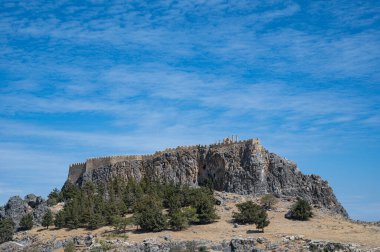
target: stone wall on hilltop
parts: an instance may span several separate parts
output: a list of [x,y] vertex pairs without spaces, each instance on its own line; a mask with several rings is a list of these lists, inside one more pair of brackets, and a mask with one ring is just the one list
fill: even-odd
[[268,151],[256,139],[241,141],[226,141],[222,143],[210,145],[183,147],[157,152],[153,155],[123,156],[89,159],[85,163],[72,165],[69,171],[68,182],[81,186],[87,181],[108,181],[114,178],[134,179],[138,181],[145,177],[166,182],[171,182],[196,186],[203,183],[207,180],[212,180],[216,190],[245,194],[263,195],[268,193],[272,193],[280,197],[288,196],[305,198],[311,203],[328,209],[347,217],[347,213],[337,200],[329,184],[316,175],[305,175],[300,172],[295,163]]

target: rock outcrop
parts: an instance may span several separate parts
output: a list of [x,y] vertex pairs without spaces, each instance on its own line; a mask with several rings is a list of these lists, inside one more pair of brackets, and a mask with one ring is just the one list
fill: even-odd
[[245,194],[261,195],[271,193],[280,197],[301,197],[307,200],[312,204],[326,208],[347,217],[347,213],[337,200],[329,184],[316,175],[305,175],[300,172],[295,163],[266,150],[257,139],[238,141],[228,139],[222,143],[202,146],[178,147],[174,149],[168,149],[151,155],[133,156],[120,156],[90,159],[83,163],[70,166],[68,182],[81,186],[88,181],[108,181],[114,178],[134,179],[138,181],[145,177],[162,181],[193,185],[200,185],[211,179],[216,190]]
[[0,219],[9,218],[16,224],[17,229],[21,220],[23,216],[31,212],[33,216],[33,221],[35,225],[41,225],[42,219],[48,208],[46,201],[41,198],[43,197],[36,196],[33,194],[29,194],[23,199],[18,196],[14,196],[10,198],[5,206],[0,209]]

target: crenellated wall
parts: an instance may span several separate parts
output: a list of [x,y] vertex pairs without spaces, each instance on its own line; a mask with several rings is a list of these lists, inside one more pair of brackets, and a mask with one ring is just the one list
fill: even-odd
[[217,148],[221,148],[235,145],[248,144],[260,145],[260,141],[256,138],[257,139],[240,140],[238,141],[228,137],[223,139],[223,141],[217,141],[216,143],[208,145],[198,145],[182,146],[178,146],[174,148],[167,148],[162,151],[157,151],[153,154],[139,155],[121,155],[98,157],[93,157],[88,159],[83,163],[75,163],[70,165],[69,169],[69,173],[68,180],[72,183],[76,183],[78,180],[84,173],[89,172],[102,167],[112,166],[116,164],[121,162],[132,161],[139,161],[148,160],[166,153],[174,153],[180,151],[197,151],[200,149]]

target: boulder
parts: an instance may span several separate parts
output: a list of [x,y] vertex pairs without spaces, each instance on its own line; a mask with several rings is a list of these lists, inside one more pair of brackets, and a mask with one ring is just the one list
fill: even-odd
[[230,243],[231,251],[234,252],[242,252],[255,251],[254,247],[255,245],[255,240],[253,239],[248,239],[234,238],[236,239],[232,239]]

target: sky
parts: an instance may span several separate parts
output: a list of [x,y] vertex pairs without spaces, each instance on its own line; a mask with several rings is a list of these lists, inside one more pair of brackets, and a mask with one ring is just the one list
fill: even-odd
[[169,147],[211,143],[236,133],[240,139],[259,138],[268,150],[295,161],[303,173],[319,175],[331,185],[340,201],[353,219],[368,220],[380,220],[380,2],[376,1],[221,1],[217,0],[171,1],[85,1],[1,0],[0,5],[0,204],[5,204],[9,196],[33,193],[46,197],[53,188],[62,186],[67,177],[69,163],[84,162],[88,157],[124,154],[146,154]]

